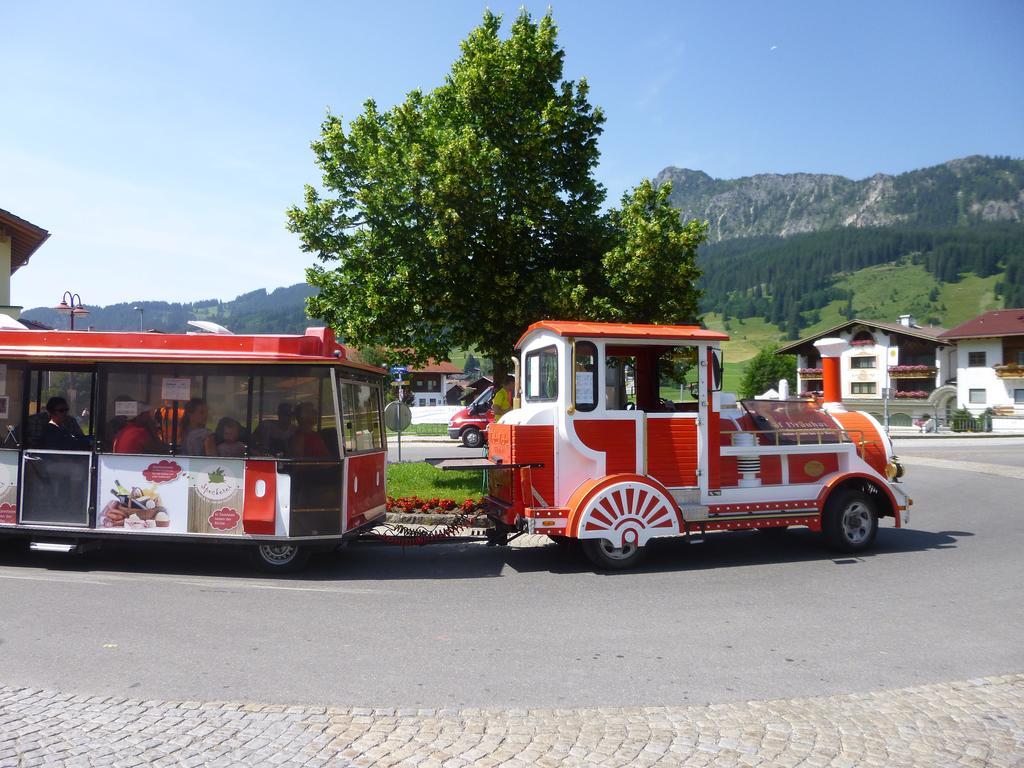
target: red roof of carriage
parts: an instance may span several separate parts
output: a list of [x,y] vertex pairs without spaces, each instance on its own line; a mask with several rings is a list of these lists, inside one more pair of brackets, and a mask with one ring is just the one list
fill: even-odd
[[611,323],[576,321],[562,321],[544,320],[530,325],[517,342],[517,348],[526,336],[534,331],[544,329],[563,336],[598,338],[614,338],[677,341],[678,340],[725,341],[729,339],[728,335],[720,332],[708,330],[694,325],[670,325]]
[[304,363],[341,361],[349,366],[384,374],[380,369],[347,359],[345,348],[337,343],[328,328],[310,328],[305,335],[264,335],[178,334],[123,332],[0,330],[0,360],[27,359],[87,363],[108,361],[137,362],[175,362],[179,361],[213,363],[245,362],[254,363]]

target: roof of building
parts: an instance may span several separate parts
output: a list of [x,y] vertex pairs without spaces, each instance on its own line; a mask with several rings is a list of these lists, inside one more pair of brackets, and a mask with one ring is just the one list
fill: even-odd
[[452,363],[447,361],[437,361],[430,359],[426,364],[416,367],[409,367],[409,373],[424,374],[461,374],[464,372]]
[[520,346],[527,335],[538,330],[547,330],[566,337],[605,338],[612,338],[673,341],[678,340],[727,341],[730,336],[720,332],[708,330],[695,325],[667,325],[645,324],[609,323],[578,321],[561,321],[545,320],[531,324],[518,341],[516,346]]
[[50,235],[48,231],[3,209],[0,209],[0,230],[12,238],[11,252],[11,275],[20,267],[27,264],[29,259],[42,244],[47,240]]
[[986,312],[962,324],[943,333],[941,338],[950,340],[1024,335],[1024,308],[1012,308]]
[[792,342],[779,348],[776,354],[795,354],[799,353],[819,339],[830,337],[843,330],[856,325],[860,325],[872,328],[877,328],[888,333],[896,333],[912,338],[933,342],[939,345],[948,344],[941,337],[945,329],[937,326],[924,327],[916,326],[907,326],[900,323],[887,322],[855,318],[812,335]]

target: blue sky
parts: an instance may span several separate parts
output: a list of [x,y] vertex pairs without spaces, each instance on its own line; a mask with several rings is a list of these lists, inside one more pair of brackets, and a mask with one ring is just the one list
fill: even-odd
[[[284,209],[301,199],[302,184],[319,180],[309,147],[327,108],[349,119],[370,96],[387,107],[414,89],[438,85],[458,53],[458,43],[481,18],[483,2],[310,2],[16,3],[4,2],[0,70],[6,74],[0,105],[0,206],[51,230],[52,237],[12,282],[12,303],[54,306],[65,289],[78,291],[87,305],[148,298],[181,301],[232,297],[244,291],[300,282],[309,259],[284,227]],[[860,178],[879,172],[896,173],[975,153],[1024,157],[1024,3],[966,2],[667,2],[663,3],[555,2],[552,6],[566,53],[566,77],[588,77],[594,102],[607,114],[599,175],[614,202],[628,187],[670,165],[700,169],[724,178],[767,172],[830,172]],[[494,11],[513,16],[522,3],[489,3]],[[535,16],[548,4],[524,4]]]

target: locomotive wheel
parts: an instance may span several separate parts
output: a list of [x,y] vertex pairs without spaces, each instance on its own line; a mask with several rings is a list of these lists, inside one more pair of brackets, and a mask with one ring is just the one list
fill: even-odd
[[851,490],[840,492],[829,498],[824,512],[823,528],[827,541],[833,548],[846,553],[862,552],[871,547],[876,537],[878,528],[878,517],[874,502],[868,495],[860,491]]
[[468,448],[480,448],[483,444],[483,434],[477,427],[469,427],[463,431],[461,438],[463,445]]
[[311,553],[307,547],[281,542],[258,544],[250,551],[256,564],[264,572],[276,574],[294,573],[303,570],[309,561]]
[[621,548],[614,547],[611,541],[604,539],[585,539],[580,542],[584,552],[590,561],[600,569],[609,570],[625,570],[636,566],[644,559],[646,552],[644,547],[639,546],[634,542],[624,542]]

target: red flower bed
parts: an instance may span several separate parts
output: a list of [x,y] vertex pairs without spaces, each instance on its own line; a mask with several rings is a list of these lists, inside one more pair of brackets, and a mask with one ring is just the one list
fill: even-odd
[[452,499],[433,498],[425,499],[416,496],[399,498],[388,496],[386,502],[387,512],[396,513],[429,513],[438,514],[459,512],[470,513],[476,510],[481,504],[480,499],[468,499],[460,504]]

